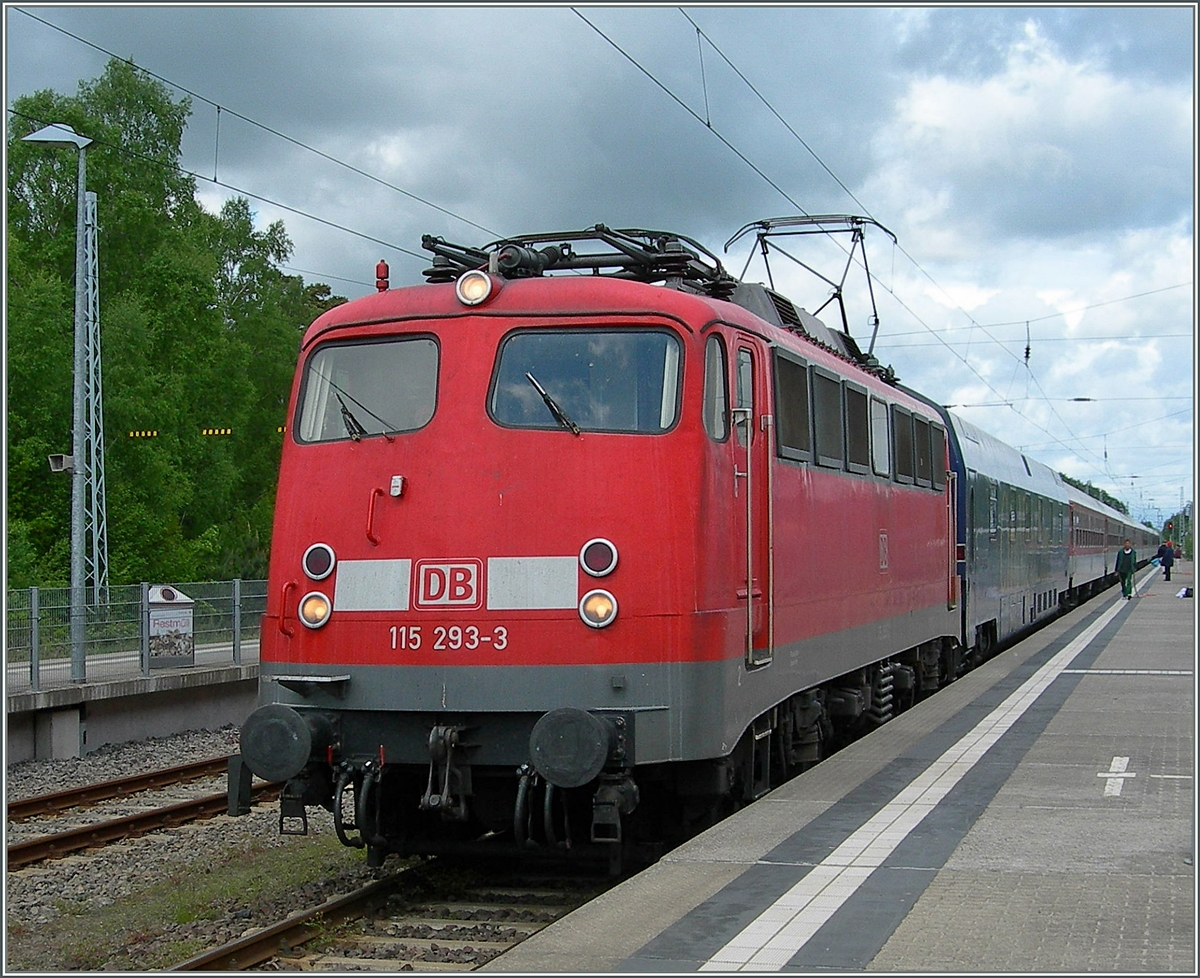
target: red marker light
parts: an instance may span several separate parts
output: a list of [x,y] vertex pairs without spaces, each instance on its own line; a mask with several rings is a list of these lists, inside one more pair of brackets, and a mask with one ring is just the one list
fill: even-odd
[[389,268],[385,260],[380,260],[376,268],[376,285],[377,291],[383,292],[388,290],[389,286]]

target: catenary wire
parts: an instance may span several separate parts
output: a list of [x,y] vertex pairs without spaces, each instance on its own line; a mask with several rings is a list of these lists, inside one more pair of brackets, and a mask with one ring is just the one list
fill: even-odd
[[[129,65],[133,68],[198,100],[305,150],[453,218],[495,237],[500,237],[497,233],[486,227],[402,188],[271,127],[257,121],[233,109],[219,104],[203,95],[165,77],[136,64],[130,59],[121,57],[98,44],[81,37],[20,7],[15,9],[34,20],[100,52]],[[221,186],[226,186],[215,179],[208,181]]]

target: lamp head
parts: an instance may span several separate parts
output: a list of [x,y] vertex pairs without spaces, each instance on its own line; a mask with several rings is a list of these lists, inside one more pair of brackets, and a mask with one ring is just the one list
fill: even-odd
[[90,138],[76,133],[70,126],[63,124],[51,124],[20,138],[24,141],[43,145],[72,144],[82,150],[94,141]]

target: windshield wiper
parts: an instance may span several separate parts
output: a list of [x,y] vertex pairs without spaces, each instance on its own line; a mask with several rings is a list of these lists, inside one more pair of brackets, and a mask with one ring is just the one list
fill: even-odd
[[581,429],[562,409],[531,373],[526,372],[525,376],[540,395],[556,421],[577,436],[581,435]]
[[356,442],[360,440],[362,436],[367,434],[368,432],[348,409],[340,394],[335,390],[335,395],[340,405],[341,415],[346,429],[352,440]]
[[343,394],[354,404],[383,426],[381,433],[388,442],[394,441],[394,436],[389,434],[389,430],[395,430],[393,426],[372,411],[342,387],[316,369],[315,375],[327,383],[334,393],[339,403],[343,423],[352,440],[359,441],[364,436],[370,434],[349,409],[341,396]]

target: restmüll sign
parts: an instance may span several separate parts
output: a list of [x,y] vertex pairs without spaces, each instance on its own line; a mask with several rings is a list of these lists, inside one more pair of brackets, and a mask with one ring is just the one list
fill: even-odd
[[194,633],[193,628],[194,600],[173,587],[163,585],[149,587],[149,656],[151,668],[169,668],[194,665]]

